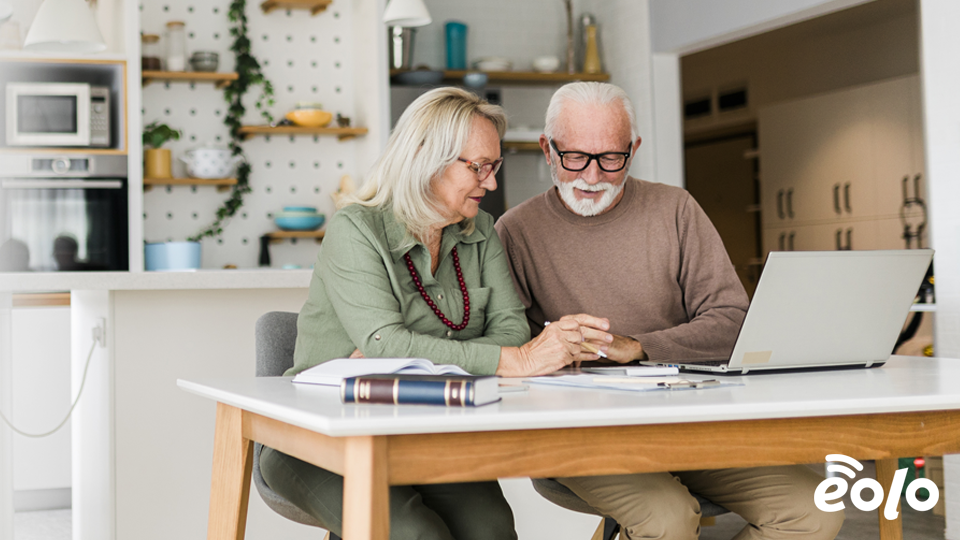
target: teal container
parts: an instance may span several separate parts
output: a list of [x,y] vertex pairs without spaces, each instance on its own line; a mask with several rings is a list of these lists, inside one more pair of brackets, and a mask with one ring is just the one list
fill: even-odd
[[467,25],[463,23],[455,21],[450,21],[445,24],[446,48],[446,68],[449,70],[467,70]]

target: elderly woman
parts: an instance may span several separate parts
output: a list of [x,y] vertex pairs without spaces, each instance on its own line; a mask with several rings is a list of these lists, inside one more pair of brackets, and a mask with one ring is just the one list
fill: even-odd
[[[359,194],[342,201],[342,209],[331,219],[316,265],[308,299],[300,313],[293,374],[330,359],[351,356],[382,357],[423,357],[438,363],[457,364],[472,373],[525,376],[549,373],[575,361],[596,360],[598,356],[580,349],[583,339],[609,342],[613,336],[593,328],[608,328],[607,321],[583,315],[562,318],[530,342],[529,327],[511,281],[503,248],[494,230],[492,217],[478,209],[483,196],[496,188],[495,174],[501,164],[500,141],[507,124],[502,110],[461,89],[445,88],[428,92],[416,100],[402,115],[382,155]],[[516,539],[512,514],[496,481],[438,485],[395,486],[390,489],[391,539]],[[275,490],[337,534],[342,533],[342,477],[265,447],[260,459],[264,479]]]

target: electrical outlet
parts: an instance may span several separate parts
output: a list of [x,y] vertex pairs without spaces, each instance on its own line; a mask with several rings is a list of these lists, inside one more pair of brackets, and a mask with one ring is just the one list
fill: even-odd
[[98,318],[96,324],[92,330],[92,336],[94,341],[98,343],[101,348],[105,348],[106,344],[106,325],[105,318]]

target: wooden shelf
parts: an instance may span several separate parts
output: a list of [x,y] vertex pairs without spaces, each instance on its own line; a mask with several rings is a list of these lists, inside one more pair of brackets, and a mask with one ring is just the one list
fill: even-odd
[[143,178],[144,191],[150,191],[154,185],[191,185],[216,186],[217,191],[226,191],[239,182],[236,178],[206,179],[189,178]]
[[503,149],[511,153],[522,152],[543,152],[538,142],[503,141],[502,145]]
[[367,128],[315,128],[295,126],[280,126],[272,127],[268,125],[257,125],[255,126],[242,126],[239,131],[245,141],[246,140],[257,135],[306,135],[337,136],[340,141],[351,139],[368,133]]
[[268,0],[260,4],[262,9],[265,14],[278,9],[297,9],[308,10],[314,16],[326,10],[333,0]]
[[[578,81],[608,82],[611,77],[608,73],[591,74],[585,73],[577,73],[571,74],[563,72],[548,73],[524,71],[495,71],[487,73],[488,77],[488,84],[556,84]],[[462,70],[446,70],[443,79],[446,83],[462,83],[463,76],[470,71]],[[391,77],[405,71],[393,69],[390,72]]]
[[61,292],[59,293],[38,293],[16,294],[12,294],[12,304],[13,308],[26,307],[69,306],[70,306],[71,296],[69,292]]
[[321,243],[325,233],[323,230],[311,231],[284,231],[274,231],[266,234],[266,236],[270,237],[270,243],[279,243],[287,239],[315,239],[316,243]]
[[213,82],[217,88],[223,88],[233,81],[238,79],[238,73],[196,72],[182,72],[164,71],[146,70],[142,72],[142,84],[144,87],[155,81],[196,82]]

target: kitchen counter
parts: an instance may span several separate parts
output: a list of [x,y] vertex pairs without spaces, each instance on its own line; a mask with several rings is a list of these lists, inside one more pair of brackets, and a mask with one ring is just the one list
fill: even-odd
[[34,292],[84,290],[119,291],[142,290],[191,290],[202,289],[211,290],[234,289],[284,289],[309,287],[312,269],[285,270],[249,269],[235,270],[204,270],[181,272],[60,272],[38,273],[10,273],[0,274],[0,291],[13,292]]
[[[307,297],[313,270],[256,269],[228,270],[215,269],[183,272],[65,272],[0,274],[0,344],[10,341],[13,297],[22,293],[70,291],[71,375],[74,396],[84,375],[86,379],[83,396],[72,416],[72,494],[74,519],[80,519],[72,534],[75,540],[143,540],[200,537],[206,529],[206,511],[209,494],[211,442],[215,415],[213,405],[185,395],[175,387],[177,378],[249,376],[255,372],[254,328],[257,318],[269,311],[299,312]],[[269,537],[278,525],[276,516],[257,498],[252,497],[249,537]],[[10,354],[0,345],[0,396],[11,395]],[[11,439],[0,428],[0,481],[11,472]],[[317,533],[301,526],[302,532],[283,530],[283,538],[304,540]],[[106,337],[95,347],[93,330]],[[176,459],[170,459],[170,448],[176,447]],[[176,521],[162,518],[176,514]]]

